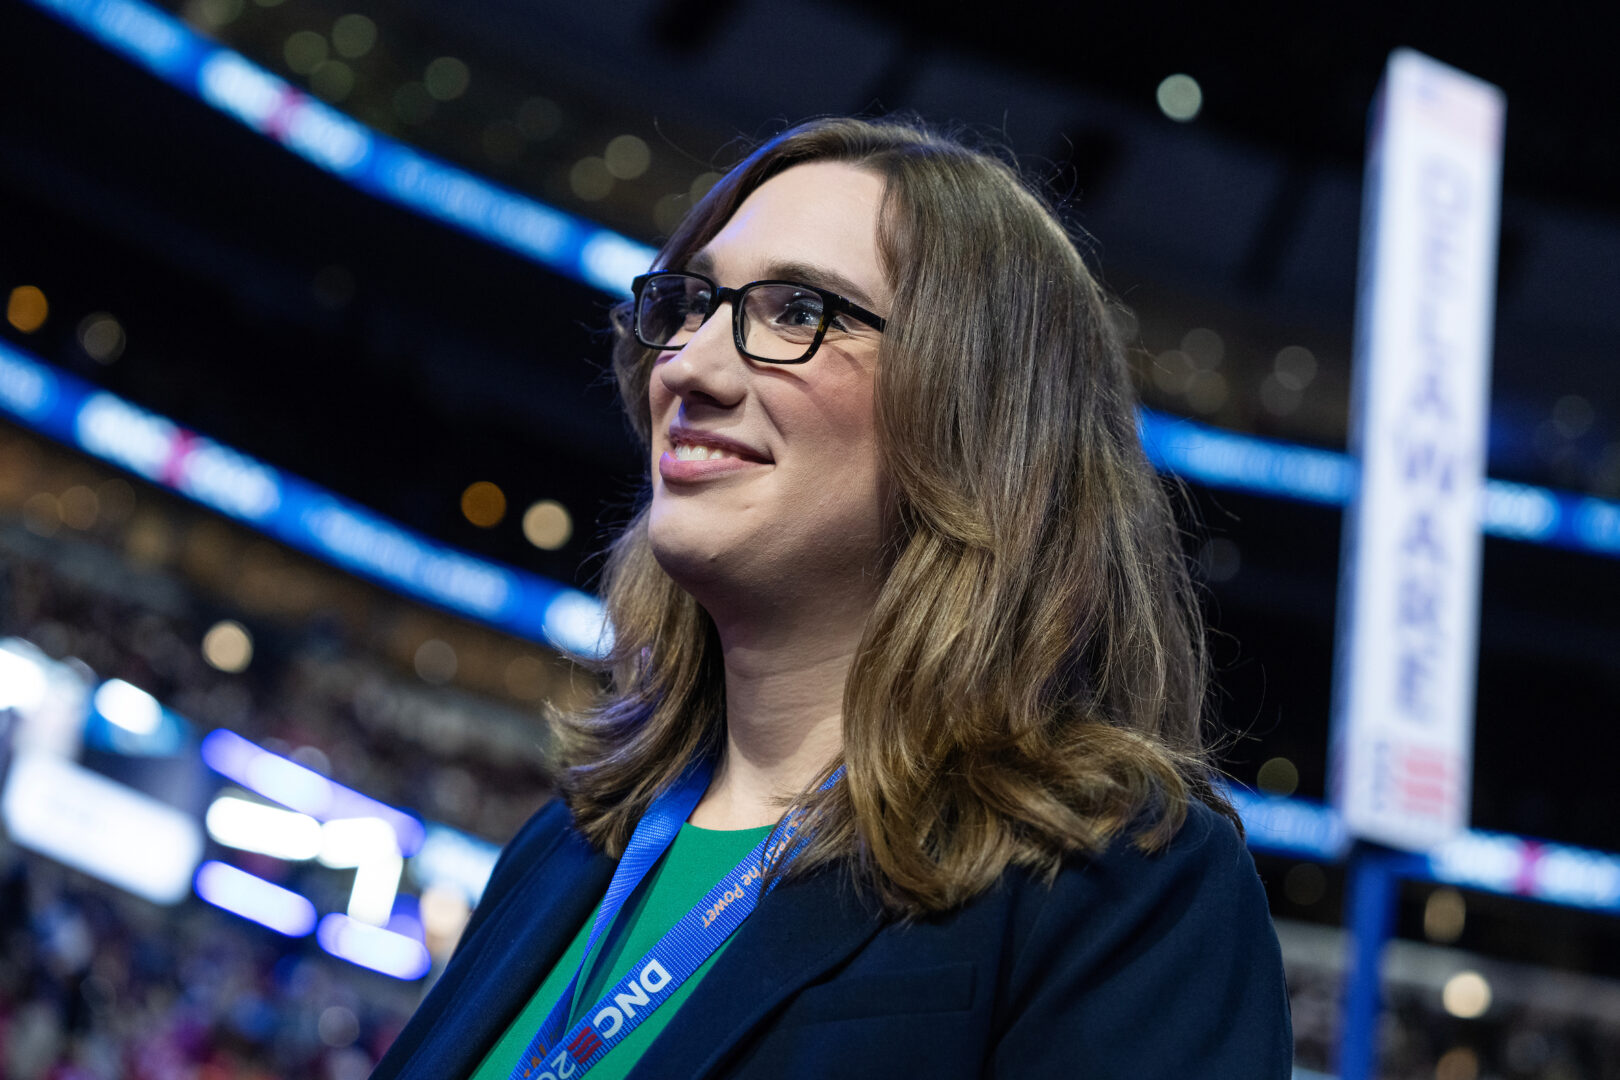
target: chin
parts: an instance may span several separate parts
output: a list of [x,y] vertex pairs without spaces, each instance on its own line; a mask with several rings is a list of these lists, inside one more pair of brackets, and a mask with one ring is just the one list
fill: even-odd
[[686,520],[689,516],[679,513],[660,513],[655,509],[648,522],[648,541],[655,559],[668,575],[688,591],[694,591],[694,586],[721,575],[726,561],[724,555],[727,546],[717,534],[712,521]]

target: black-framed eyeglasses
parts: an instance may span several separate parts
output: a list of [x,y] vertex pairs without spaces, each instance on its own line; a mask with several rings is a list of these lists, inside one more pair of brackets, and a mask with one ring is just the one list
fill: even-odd
[[720,286],[704,275],[686,271],[660,271],[638,276],[632,283],[634,299],[633,334],[638,343],[649,348],[668,349],[679,335],[694,333],[724,302],[733,304],[733,332],[735,347],[746,356],[766,363],[791,364],[806,362],[821,344],[829,328],[843,329],[840,320],[853,319],[882,332],[886,320],[836,293],[800,283],[778,280],[756,281],[734,289]]

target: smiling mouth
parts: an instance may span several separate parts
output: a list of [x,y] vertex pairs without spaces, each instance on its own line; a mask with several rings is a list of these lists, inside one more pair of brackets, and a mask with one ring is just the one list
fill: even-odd
[[672,426],[669,432],[669,458],[678,462],[698,462],[728,460],[759,464],[770,464],[770,458],[749,446],[720,435],[688,428]]
[[748,460],[738,453],[717,447],[687,444],[676,444],[673,449],[672,456],[677,461],[700,461],[724,459],[743,460]]

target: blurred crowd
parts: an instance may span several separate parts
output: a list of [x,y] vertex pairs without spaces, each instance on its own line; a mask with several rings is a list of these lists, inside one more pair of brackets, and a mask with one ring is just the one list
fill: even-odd
[[[1479,1017],[1466,1019],[1447,1014],[1439,986],[1390,979],[1387,964],[1384,1006],[1379,1032],[1379,1080],[1615,1080],[1620,1077],[1620,1013],[1604,1017],[1602,1008],[1571,1010],[1521,993],[1496,1003]],[[1317,966],[1295,961],[1287,966],[1298,1069],[1330,1075],[1339,1035],[1339,1014],[1344,975],[1338,967]]]
[[0,1071],[14,1080],[206,1080],[292,1078],[359,1080],[367,1075],[413,1008],[419,988],[368,973],[195,901],[164,910],[5,845],[0,848],[0,940]]
[[[102,493],[102,514],[78,529],[39,515],[17,473],[16,446],[0,435],[0,638],[22,638],[93,683],[117,677],[146,690],[188,722],[191,758],[201,735],[223,726],[373,797],[497,845],[547,799],[547,737],[541,707],[563,662],[524,642],[508,645],[542,693],[494,693],[410,664],[421,639],[458,643],[462,672],[477,671],[480,636],[451,620],[371,589],[322,614],[293,617],[219,586],[261,574],[267,560],[283,582],[319,590],[334,573],[256,544],[173,499],[142,492],[139,507],[112,514],[124,480],[74,476]],[[171,907],[154,905],[18,846],[0,829],[0,1074],[9,1080],[357,1078],[367,1076],[433,978],[406,983],[326,955],[310,937],[291,939],[192,898]],[[239,671],[217,669],[201,645],[210,626],[229,616],[252,628],[252,660]],[[11,716],[0,708],[0,771],[6,766]],[[428,935],[436,971],[454,943]],[[54,455],[33,471],[58,488]],[[174,797],[189,814],[202,810],[178,789]],[[213,776],[205,796],[225,783]]]

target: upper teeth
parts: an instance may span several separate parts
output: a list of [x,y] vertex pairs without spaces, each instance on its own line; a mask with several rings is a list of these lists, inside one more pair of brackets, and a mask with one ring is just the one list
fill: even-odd
[[676,460],[689,461],[698,461],[725,458],[736,458],[740,456],[732,452],[713,447],[687,444],[677,444],[674,448],[674,456]]

